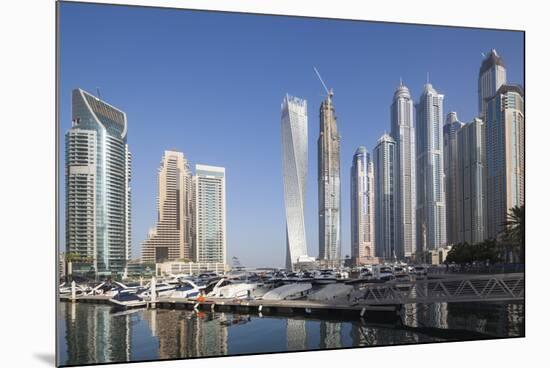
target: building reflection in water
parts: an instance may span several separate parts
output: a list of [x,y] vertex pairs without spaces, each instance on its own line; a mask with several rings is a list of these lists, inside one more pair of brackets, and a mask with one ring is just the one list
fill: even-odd
[[228,351],[227,346],[227,340],[228,336],[227,329],[222,325],[221,321],[225,320],[225,313],[197,313],[197,314],[175,310],[160,310],[147,310],[143,312],[143,317],[148,323],[152,334],[158,338],[158,353],[160,359],[183,358],[227,355]]
[[287,321],[287,350],[307,350],[307,339],[306,320],[289,319]]
[[341,330],[341,323],[337,322],[333,322],[323,321],[320,325],[320,349],[333,348],[338,348],[342,347]]
[[117,361],[129,361],[131,357],[131,314],[113,315],[110,308],[104,306],[89,304],[76,306],[76,303],[64,303],[64,310],[66,325],[66,339],[67,364],[90,363],[99,363]]

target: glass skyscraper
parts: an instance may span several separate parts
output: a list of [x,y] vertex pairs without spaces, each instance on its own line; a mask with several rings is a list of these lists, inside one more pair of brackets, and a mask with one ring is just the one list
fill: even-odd
[[498,54],[496,50],[492,49],[483,61],[480,67],[478,81],[478,96],[479,116],[486,121],[487,100],[493,97],[499,88],[507,82],[506,71],[503,59]]
[[353,157],[350,179],[351,235],[351,255],[354,265],[366,264],[370,258],[375,257],[375,221],[374,169],[372,161],[368,152],[364,146],[360,146],[356,151]]
[[318,215],[319,221],[319,259],[327,261],[330,266],[338,266],[341,258],[341,215],[340,168],[340,136],[338,132],[337,123],[333,102],[333,91],[331,89],[320,107],[320,131],[318,141],[318,197],[319,211]]
[[495,239],[503,229],[503,224],[506,220],[508,212],[512,207],[523,205],[525,197],[524,186],[525,161],[524,132],[525,126],[523,90],[519,85],[502,85],[491,99],[487,100],[486,133],[487,187],[487,236]]
[[391,109],[391,135],[396,143],[395,197],[396,205],[396,213],[395,217],[396,225],[396,249],[397,257],[401,258],[406,257],[411,257],[416,252],[416,225],[415,208],[416,204],[415,131],[413,120],[413,101],[408,88],[401,83],[394,93]]
[[416,215],[417,227],[417,250],[432,250],[446,245],[446,220],[444,170],[443,153],[444,149],[443,142],[443,96],[436,91],[431,84],[427,83],[424,89],[419,101],[416,105],[416,161],[417,189],[416,193],[417,201]]
[[128,149],[127,140],[128,127],[126,113],[79,88],[72,91],[72,126],[66,134],[65,150],[66,160],[66,170],[65,175],[66,187],[66,251],[93,260],[93,270],[99,274],[123,273],[131,255],[131,210],[130,199],[131,155]]
[[195,253],[197,262],[206,263],[220,263],[227,264],[226,235],[226,201],[225,178],[225,168],[197,164],[195,167],[195,175],[193,179],[195,186],[194,191],[195,195],[194,204],[195,208],[196,244],[196,248]]
[[395,260],[397,256],[396,243],[396,205],[395,196],[396,144],[395,140],[388,134],[384,134],[378,141],[374,151],[374,167],[375,189],[375,197],[376,205],[375,209],[376,217],[375,221],[376,225],[375,236],[376,256],[386,261]]
[[301,257],[307,257],[307,249],[304,214],[308,155],[308,138],[307,101],[296,97],[286,95],[281,106],[281,131],[283,174],[287,247],[286,268],[292,270]]
[[458,133],[464,124],[458,120],[457,112],[450,112],[447,116],[445,124],[443,128],[444,142],[444,166],[446,189],[446,210],[447,232],[447,239],[449,244],[457,244],[459,241],[459,230],[461,219],[458,212],[459,206],[462,200],[462,193],[459,193],[457,186],[463,175],[462,171],[458,164],[459,157],[458,154]]

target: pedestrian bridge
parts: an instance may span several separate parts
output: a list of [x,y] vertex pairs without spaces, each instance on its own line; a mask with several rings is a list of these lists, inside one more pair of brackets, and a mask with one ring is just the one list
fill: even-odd
[[476,275],[459,275],[447,276],[437,279],[429,279],[405,281],[395,281],[377,284],[365,284],[361,286],[350,295],[350,303],[354,305],[389,305],[414,303],[467,302],[512,301],[523,301],[525,292],[525,281],[523,273],[514,273],[510,274]]

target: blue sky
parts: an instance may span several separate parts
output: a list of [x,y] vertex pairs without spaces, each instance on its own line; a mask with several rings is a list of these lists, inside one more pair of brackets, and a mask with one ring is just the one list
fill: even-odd
[[[477,77],[483,53],[495,47],[505,60],[509,82],[523,84],[523,33],[516,32],[349,21],[250,15],[178,10],[62,3],[60,15],[60,91],[61,147],[64,147],[64,134],[71,126],[71,90],[78,87],[94,93],[99,86],[103,100],[127,112],[129,126],[128,143],[133,155],[132,197],[133,256],[138,258],[141,243],[156,220],[157,171],[164,149],[181,150],[192,164],[218,165],[226,168],[227,198],[227,235],[228,259],[236,255],[244,266],[284,266],[286,248],[280,134],[280,104],[286,92],[307,99],[309,120],[309,170],[307,179],[306,212],[308,252],[315,257],[318,253],[316,140],[319,132],[319,106],[325,93],[312,68],[316,66],[327,84],[335,90],[334,100],[341,137],[342,209],[342,255],[350,254],[349,171],[354,150],[364,144],[371,153],[378,138],[389,129],[390,109],[393,93],[401,77],[417,101],[429,71],[430,81],[444,96],[445,113],[456,110],[461,121],[470,121],[477,114]],[[61,210],[60,234],[64,234],[64,218]],[[60,208],[65,208],[62,194]]]

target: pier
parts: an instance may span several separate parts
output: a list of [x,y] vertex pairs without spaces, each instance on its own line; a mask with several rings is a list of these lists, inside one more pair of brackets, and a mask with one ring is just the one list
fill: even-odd
[[[287,315],[336,316],[344,318],[367,318],[371,315],[392,317],[396,315],[404,304],[425,303],[520,301],[524,301],[524,273],[511,274],[446,276],[442,278],[404,281],[395,281],[383,283],[364,283],[352,292],[347,300],[340,299],[324,302],[305,300],[276,300],[217,298],[208,297],[203,300],[169,297],[159,297],[148,299],[144,307],[151,308],[184,309],[199,311],[216,311],[266,315]],[[99,303],[109,303],[110,296],[98,295],[70,295],[60,297],[64,301]]]

